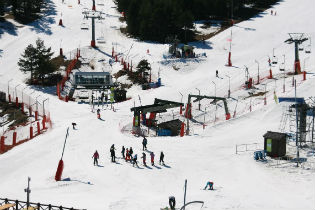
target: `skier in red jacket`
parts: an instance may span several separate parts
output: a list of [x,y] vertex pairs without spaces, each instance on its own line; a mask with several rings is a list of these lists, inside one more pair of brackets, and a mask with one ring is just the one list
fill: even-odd
[[98,167],[98,163],[99,155],[97,151],[98,150],[96,150],[92,157],[93,159],[94,157],[94,165],[97,165]]
[[150,154],[151,160],[151,165],[154,166],[154,159],[155,155],[152,151]]

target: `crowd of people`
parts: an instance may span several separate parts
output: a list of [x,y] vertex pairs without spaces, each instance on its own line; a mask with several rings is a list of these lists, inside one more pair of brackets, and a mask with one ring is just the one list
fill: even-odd
[[[132,163],[133,165],[139,167],[138,164],[138,155],[136,154],[134,154],[132,147],[127,148],[129,147],[122,146],[121,153],[121,158],[128,162]],[[155,166],[155,153],[152,151],[148,151],[147,148],[148,141],[147,141],[146,137],[144,137],[142,142],[143,150],[142,155],[140,158],[142,159],[142,163],[146,168],[147,166],[147,156],[146,152],[148,152],[150,156],[150,161],[152,166]],[[110,148],[110,152],[111,162],[116,162],[116,154],[115,150],[116,150],[114,143]],[[98,166],[99,152],[96,150],[92,157],[94,160],[94,165]],[[165,165],[164,160],[164,154],[162,150],[160,153],[159,160],[159,164],[161,165]]]

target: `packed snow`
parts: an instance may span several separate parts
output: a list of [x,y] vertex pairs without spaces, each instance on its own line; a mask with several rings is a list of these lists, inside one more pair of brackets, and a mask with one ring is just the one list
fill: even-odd
[[[315,2],[311,0],[290,1],[284,0],[253,18],[237,24],[202,43],[189,43],[195,47],[196,54],[206,53],[206,57],[185,60],[164,57],[168,50],[168,45],[149,42],[143,42],[124,36],[119,29],[127,25],[119,21],[120,15],[113,0],[101,1],[96,0],[96,9],[103,12],[105,19],[96,21],[96,38],[104,38],[105,42],[97,43],[98,49],[89,48],[91,37],[91,20],[84,20],[82,12],[85,8],[92,9],[92,1],[81,0],[79,6],[77,0],[47,0],[49,8],[41,19],[23,27],[11,19],[9,30],[0,29],[0,90],[6,92],[9,80],[12,93],[15,86],[24,82],[28,76],[18,70],[17,62],[25,47],[39,37],[44,40],[46,46],[51,46],[57,57],[62,46],[67,59],[73,58],[77,48],[81,49],[81,60],[88,64],[75,71],[91,71],[88,66],[92,63],[97,71],[117,72],[121,66],[117,63],[110,65],[112,47],[135,66],[141,59],[146,59],[151,63],[153,78],[156,82],[159,74],[162,80],[162,87],[143,91],[140,86],[133,85],[126,94],[132,99],[121,103],[114,104],[115,111],[108,105],[96,107],[101,109],[101,121],[97,118],[90,105],[83,103],[60,101],[51,89],[42,89],[21,85],[18,89],[26,88],[25,93],[30,93],[35,89],[35,95],[40,95],[39,101],[49,98],[49,108],[53,126],[48,131],[32,140],[16,147],[0,156],[0,197],[21,200],[26,200],[25,190],[27,183],[27,177],[31,177],[31,201],[84,209],[142,210],[162,208],[168,206],[168,197],[172,195],[176,197],[178,208],[183,205],[185,178],[188,182],[186,201],[205,201],[203,208],[214,209],[315,209],[315,164],[305,167],[296,168],[294,163],[285,166],[277,167],[276,162],[258,162],[253,159],[253,151],[235,154],[235,144],[249,144],[258,143],[257,149],[263,149],[263,135],[268,131],[278,131],[283,105],[275,103],[274,96],[294,96],[294,87],[292,87],[292,75],[283,79],[283,73],[279,69],[285,55],[285,67],[287,72],[293,72],[294,54],[294,46],[283,42],[289,38],[288,32],[301,32],[315,41]],[[208,100],[201,101],[201,111],[197,110],[198,102],[193,102],[193,115],[196,121],[190,123],[191,128],[189,136],[179,137],[157,137],[149,133],[148,142],[148,150],[155,153],[156,166],[143,166],[140,159],[142,152],[142,138],[134,136],[130,132],[133,114],[129,109],[135,106],[146,105],[153,104],[155,98],[187,103],[187,94],[198,94],[198,88],[205,95],[227,97],[230,76],[231,99],[227,100],[232,119],[226,121],[222,102],[216,106]],[[315,48],[313,43],[310,54],[300,51],[301,68],[307,71],[307,79],[303,82],[303,75],[294,76],[297,81],[297,96],[307,98],[315,96]],[[248,98],[249,94],[243,87],[245,80],[245,65],[256,84],[258,73],[258,61],[260,70],[260,84],[251,92],[256,93],[267,91],[267,105],[264,105],[263,96]],[[62,177],[65,181],[56,182],[54,178],[68,127],[70,127],[64,157],[65,166]],[[131,147],[138,156],[139,169],[120,158],[121,146]],[[174,117],[186,122],[185,118],[179,115],[179,108],[157,116],[160,123]],[[269,72],[268,58],[272,59],[274,54],[279,62],[271,67],[275,79],[267,79]],[[114,143],[116,148],[117,163],[110,162],[110,147]],[[93,165],[92,156],[96,149],[100,153],[99,167]],[[230,43],[232,38],[232,67],[226,67]],[[202,190],[208,181],[214,181],[214,191]],[[301,156],[306,157],[311,164],[315,162],[314,153],[307,156],[306,152],[301,151]],[[158,160],[161,150],[165,155],[165,165],[159,165]],[[200,209],[200,204],[187,206],[186,210]],[[80,30],[83,23],[89,25],[89,30]],[[119,78],[120,82],[130,83],[127,78]],[[59,18],[62,18],[64,27],[58,26]],[[72,129],[71,122],[77,123],[77,130]],[[270,10],[277,11],[277,15],[270,15]],[[285,93],[281,90],[284,82],[286,89]],[[150,153],[146,152],[148,163]],[[214,73],[217,69],[219,73],[219,77]],[[252,103],[252,112],[248,109]],[[293,155],[296,148],[292,148]]]

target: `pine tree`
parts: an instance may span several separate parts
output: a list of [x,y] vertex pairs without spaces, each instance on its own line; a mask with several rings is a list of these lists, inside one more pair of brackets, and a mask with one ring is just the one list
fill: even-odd
[[44,42],[43,40],[39,39],[37,39],[36,44],[36,55],[37,67],[35,71],[36,77],[42,80],[42,85],[44,82],[45,75],[47,75],[54,72],[55,69],[53,65],[50,60],[51,60],[53,53],[52,51],[51,53],[51,47],[47,48],[45,47]]
[[55,71],[55,69],[54,65],[50,61],[52,57],[53,53],[51,52],[51,48],[46,48],[44,44],[44,40],[38,39],[36,41],[36,46],[35,48],[32,44],[28,45],[18,62],[18,64],[20,68],[20,70],[26,73],[30,72],[31,74],[30,83],[32,83],[34,78],[39,79],[41,79],[43,85],[45,76]]
[[138,76],[138,78],[142,78],[141,84],[142,83],[143,83],[147,82],[147,78],[145,78],[149,75],[148,71],[152,70],[151,69],[150,63],[145,59],[144,59],[140,61],[136,68],[136,73]]
[[18,62],[18,66],[21,68],[19,69],[25,73],[31,72],[30,73],[30,80],[32,83],[33,79],[34,72],[37,66],[36,52],[36,48],[31,44],[27,46],[23,54],[22,53],[22,58],[20,58]]

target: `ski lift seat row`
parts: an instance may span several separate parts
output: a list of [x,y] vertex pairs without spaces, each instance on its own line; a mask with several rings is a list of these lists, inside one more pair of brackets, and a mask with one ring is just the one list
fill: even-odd
[[309,44],[305,49],[305,53],[311,53],[311,46]]
[[84,22],[81,24],[81,29],[84,30],[89,30],[89,24]]
[[285,67],[284,63],[281,63],[279,66],[279,70],[282,71],[286,70],[285,69]]
[[272,60],[272,64],[277,64],[278,62],[278,58],[275,56],[273,56]]
[[106,43],[105,39],[102,35],[101,37],[97,38],[97,42],[101,44],[102,44]]

